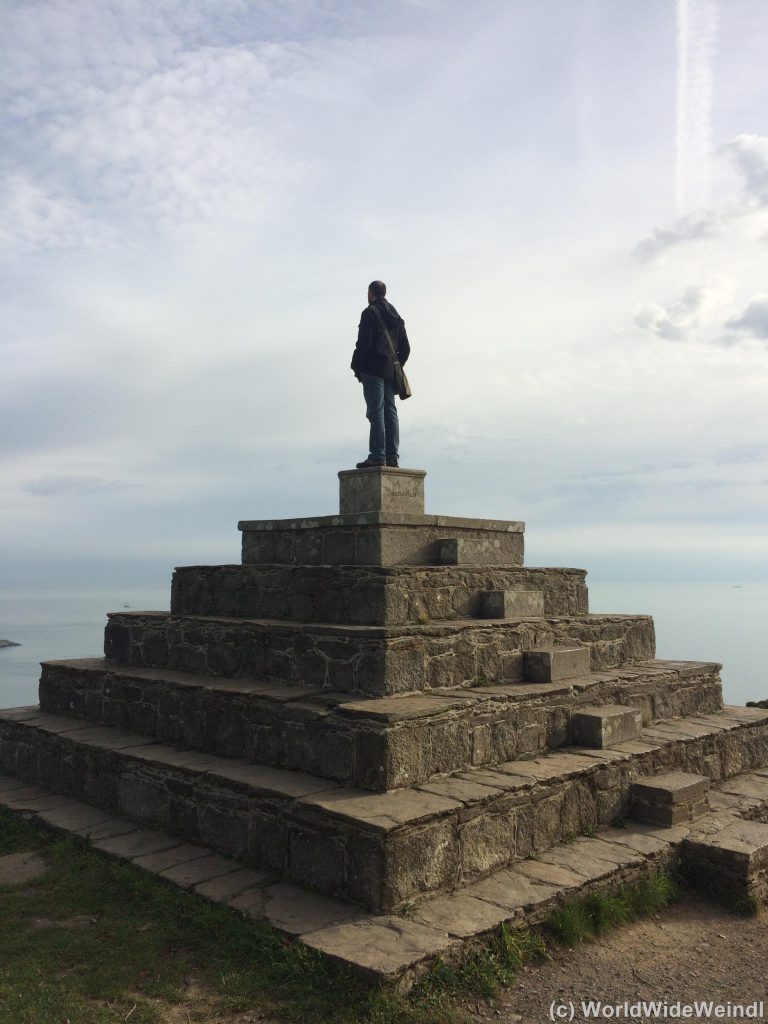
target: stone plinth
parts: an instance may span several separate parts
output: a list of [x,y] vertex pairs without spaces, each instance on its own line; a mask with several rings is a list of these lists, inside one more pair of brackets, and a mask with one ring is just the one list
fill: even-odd
[[242,564],[394,566],[444,565],[438,549],[446,537],[458,537],[462,544],[457,564],[496,566],[521,566],[523,562],[524,522],[451,517],[387,511],[375,511],[288,520],[243,520],[237,525],[242,533]]
[[479,609],[480,617],[492,619],[496,618],[501,619],[527,617],[542,617],[545,613],[544,591],[521,589],[510,590],[490,591],[483,592],[480,596]]
[[709,778],[700,775],[678,771],[674,771],[655,776],[636,779],[631,788],[632,813],[635,818],[665,825],[672,825],[692,820],[707,811],[707,794],[710,784]]
[[682,847],[683,873],[688,879],[708,893],[716,892],[727,902],[736,904],[739,909],[753,911],[758,903],[768,902],[768,824],[754,821],[734,820],[715,831],[703,830],[683,841]]
[[573,730],[576,743],[590,748],[603,749],[618,743],[638,738],[642,729],[642,711],[638,708],[619,705],[604,705],[599,707],[589,708],[574,715]]
[[529,650],[525,654],[525,679],[532,682],[551,682],[586,675],[590,672],[590,651],[585,648],[561,647],[553,647]]
[[340,491],[340,511],[341,515],[370,512],[389,512],[411,514],[424,514],[424,485],[425,471],[382,467],[360,470],[339,471]]

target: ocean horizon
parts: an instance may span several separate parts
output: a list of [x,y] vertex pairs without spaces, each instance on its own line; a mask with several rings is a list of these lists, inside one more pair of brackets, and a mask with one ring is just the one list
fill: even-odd
[[[722,675],[725,703],[739,704],[768,698],[762,643],[755,624],[768,619],[768,584],[611,582],[589,581],[590,612],[653,615],[657,639],[657,657],[664,659],[718,662],[723,665]],[[0,649],[0,708],[36,705],[41,661],[97,657],[103,656],[103,633],[107,611],[136,610],[169,610],[169,587],[129,586],[118,589],[0,591],[0,637],[21,645]]]

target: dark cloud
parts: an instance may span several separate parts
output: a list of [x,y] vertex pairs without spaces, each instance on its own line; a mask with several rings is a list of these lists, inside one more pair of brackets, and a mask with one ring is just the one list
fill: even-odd
[[109,493],[137,486],[131,483],[85,475],[49,475],[25,483],[22,488],[28,493],[44,497],[56,497],[64,495],[81,496],[103,493]]
[[745,194],[747,199],[762,206],[768,205],[768,137],[754,135],[742,134],[720,148],[720,152],[728,156],[742,177]]
[[758,293],[751,300],[740,315],[727,321],[725,327],[731,330],[762,340],[768,340],[768,293]]

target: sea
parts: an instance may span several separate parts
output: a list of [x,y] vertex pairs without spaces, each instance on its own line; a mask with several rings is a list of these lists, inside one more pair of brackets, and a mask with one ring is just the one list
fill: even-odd
[[[678,660],[715,661],[723,665],[722,676],[726,703],[743,705],[749,700],[768,699],[767,660],[764,651],[765,625],[768,620],[768,583],[746,583],[741,586],[727,583],[604,583],[590,579],[589,591],[591,612],[653,614],[657,638],[657,657]],[[169,610],[169,587],[137,587],[120,589],[71,591],[45,590],[24,592],[0,590],[0,638],[16,642],[19,646],[0,649],[0,708],[36,705],[41,660],[99,657],[103,655],[103,632],[107,611],[138,610]]]

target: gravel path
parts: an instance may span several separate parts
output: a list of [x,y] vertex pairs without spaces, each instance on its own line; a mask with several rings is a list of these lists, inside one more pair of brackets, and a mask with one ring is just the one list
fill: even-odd
[[[495,1020],[511,1024],[540,1024],[552,1019],[549,1012],[553,1003],[566,1007],[554,1020],[664,1020],[649,1013],[623,1014],[588,1018],[582,1010],[582,1001],[597,1000],[613,1005],[640,1000],[665,1000],[671,1009],[674,1003],[692,1004],[697,1000],[712,1000],[724,1004],[745,1004],[764,1000],[763,1013],[751,1019],[768,1020],[768,912],[756,918],[741,918],[691,895],[657,916],[620,929],[600,941],[558,954],[552,961],[529,967],[521,976],[519,982],[499,998],[494,1006],[472,1003],[466,1006],[477,1021]],[[689,1020],[706,1019],[704,1014],[692,1015]]]

